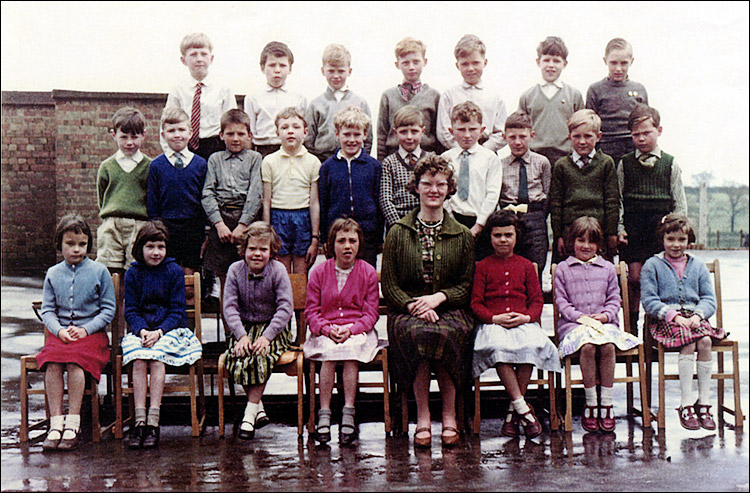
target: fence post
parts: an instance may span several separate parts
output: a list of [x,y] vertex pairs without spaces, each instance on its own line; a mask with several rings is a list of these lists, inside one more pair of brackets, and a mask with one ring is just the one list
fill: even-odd
[[744,234],[743,230],[740,230],[739,235],[739,246],[742,247],[743,245]]
[[716,248],[719,249],[720,247],[720,232],[718,229],[716,232]]

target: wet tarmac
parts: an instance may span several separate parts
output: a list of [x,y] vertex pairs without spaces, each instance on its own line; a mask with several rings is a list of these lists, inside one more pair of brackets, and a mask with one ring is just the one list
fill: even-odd
[[[338,447],[337,425],[333,425],[331,446],[316,445],[306,434],[298,440],[294,417],[289,411],[289,395],[295,390],[291,379],[280,374],[278,382],[270,382],[266,407],[273,423],[257,431],[253,441],[242,441],[233,436],[233,424],[226,424],[226,438],[219,438],[215,420],[211,415],[201,438],[191,438],[187,419],[178,416],[162,427],[159,449],[131,451],[120,441],[107,437],[100,443],[84,442],[79,450],[67,453],[42,453],[40,442],[20,445],[18,435],[20,416],[19,389],[19,357],[37,352],[42,343],[41,328],[30,307],[31,300],[41,299],[41,278],[2,277],[2,372],[1,491],[222,491],[226,490],[275,491],[553,491],[749,491],[749,443],[746,430],[726,424],[714,432],[682,430],[674,409],[679,403],[679,383],[668,382],[666,430],[657,430],[656,423],[644,429],[639,418],[625,417],[625,393],[622,384],[615,388],[616,433],[585,433],[580,427],[580,416],[575,415],[572,433],[546,431],[535,440],[505,438],[500,435],[501,413],[508,399],[489,400],[502,409],[484,414],[480,435],[465,434],[455,448],[440,447],[440,422],[433,421],[433,445],[428,451],[415,450],[411,441],[415,425],[412,418],[409,435],[386,437],[382,422],[369,420],[361,409],[360,437],[353,447]],[[748,251],[695,251],[699,259],[721,258],[725,326],[740,343],[742,409],[748,414],[748,344]],[[41,397],[30,402],[31,416],[42,417],[45,411]],[[359,409],[381,406],[376,397],[361,401]],[[216,321],[204,320],[204,333],[211,334]],[[99,393],[107,392],[103,381]],[[731,385],[725,397],[731,399]]]

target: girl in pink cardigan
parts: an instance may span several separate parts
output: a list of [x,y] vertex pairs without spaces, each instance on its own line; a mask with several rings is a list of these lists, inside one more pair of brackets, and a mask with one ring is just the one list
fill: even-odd
[[326,245],[328,260],[313,269],[308,283],[305,313],[312,336],[305,343],[303,347],[305,358],[322,362],[320,372],[320,409],[314,438],[323,444],[331,440],[330,430],[331,416],[330,404],[337,362],[343,362],[344,407],[341,425],[339,429],[340,443],[344,445],[352,443],[356,438],[357,432],[354,420],[354,403],[358,385],[358,364],[372,361],[380,347],[374,326],[378,318],[378,307],[379,297],[377,271],[369,264],[358,257],[363,236],[362,228],[352,219],[338,218],[331,226]]

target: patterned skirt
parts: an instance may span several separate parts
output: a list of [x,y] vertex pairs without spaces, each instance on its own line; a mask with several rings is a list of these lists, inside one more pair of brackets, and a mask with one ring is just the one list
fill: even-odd
[[57,363],[62,364],[75,363],[98,382],[103,369],[110,359],[109,340],[106,332],[103,330],[67,344],[62,342],[59,338],[51,334],[47,337],[44,347],[36,357],[38,367],[44,372],[46,363]]
[[530,364],[542,370],[561,372],[561,366],[557,348],[537,323],[528,323],[510,329],[494,324],[479,324],[474,344],[472,371],[472,377],[476,378],[488,369],[493,367],[499,363],[518,364]]
[[350,336],[344,343],[336,343],[329,337],[322,334],[310,337],[303,346],[304,358],[319,361],[341,361],[354,360],[364,363],[368,363],[374,359],[380,349],[388,345],[388,341],[379,341],[376,330],[371,331]]
[[580,325],[566,334],[562,341],[560,342],[558,350],[561,358],[574,354],[585,344],[602,345],[611,343],[615,345],[619,350],[624,351],[631,349],[641,344],[641,340],[634,336],[622,330],[614,324],[601,324],[600,330],[598,330],[586,325]]
[[440,318],[437,323],[432,323],[411,315],[389,311],[387,321],[389,348],[389,364],[398,382],[407,388],[411,386],[419,364],[425,360],[437,362],[445,368],[459,389],[468,381],[472,357],[474,330],[474,321],[468,310],[456,309],[439,313]]
[[[723,340],[727,335],[723,328],[715,328],[711,326],[708,320],[702,320],[700,326],[696,329],[686,328],[674,322],[668,322],[661,320],[657,320],[650,318],[651,322],[648,327],[654,339],[661,343],[668,348],[679,348],[696,341],[705,336],[709,336],[715,341]],[[679,310],[679,315],[688,318],[694,314],[691,310]]]
[[[277,361],[286,350],[291,346],[292,338],[289,326],[270,342],[268,353],[248,356],[234,356],[233,349],[237,341],[233,334],[229,333],[228,348],[226,353],[225,367],[232,380],[241,385],[254,385],[265,384],[268,380]],[[252,322],[242,321],[251,342],[255,342],[263,333],[268,326],[270,322]]]
[[202,357],[202,345],[193,332],[187,328],[178,328],[165,333],[151,348],[142,347],[140,337],[130,333],[123,337],[121,345],[123,354],[123,366],[135,360],[156,360],[170,366],[192,365]]

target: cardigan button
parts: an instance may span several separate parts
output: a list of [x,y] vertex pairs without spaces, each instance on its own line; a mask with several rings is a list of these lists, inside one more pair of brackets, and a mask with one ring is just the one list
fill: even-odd
[[442,259],[442,255],[438,254],[436,257],[436,259],[440,260]]

